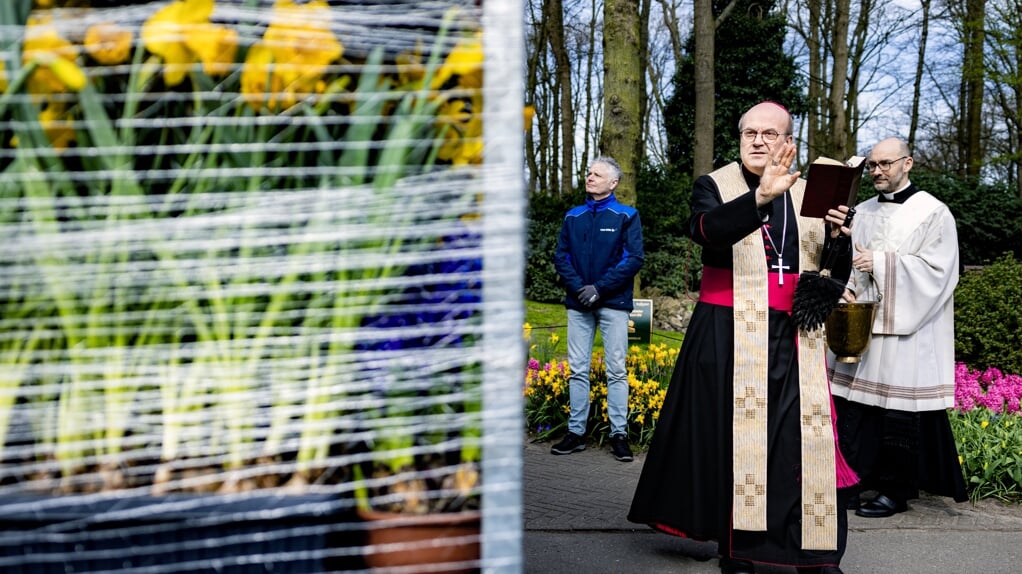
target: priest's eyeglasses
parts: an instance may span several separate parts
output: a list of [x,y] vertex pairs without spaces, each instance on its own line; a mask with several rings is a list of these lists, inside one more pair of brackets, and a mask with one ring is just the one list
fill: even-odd
[[774,130],[766,130],[761,132],[751,129],[745,129],[740,132],[743,139],[748,142],[752,142],[759,136],[761,137],[763,142],[769,144],[775,142],[781,134]]
[[879,168],[883,172],[887,172],[890,170],[894,163],[908,158],[910,156],[902,156],[893,160],[870,161],[866,162],[865,166],[868,173],[872,173],[875,169]]

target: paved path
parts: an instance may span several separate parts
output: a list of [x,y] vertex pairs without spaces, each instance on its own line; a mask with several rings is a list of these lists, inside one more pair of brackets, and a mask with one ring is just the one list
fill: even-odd
[[[524,447],[524,570],[527,574],[670,573],[718,574],[715,545],[688,541],[655,532],[643,526],[628,522],[626,516],[645,455],[638,453],[633,463],[616,462],[607,448],[590,444],[586,451],[565,456],[549,455],[550,443],[532,443],[527,437]],[[849,513],[849,544],[841,568],[848,574],[1017,574],[1022,573],[1022,507],[1004,505],[995,501],[955,503],[947,498],[926,496],[910,502],[910,511],[884,519],[865,519]],[[791,574],[794,570],[781,568],[760,568],[763,574]]]

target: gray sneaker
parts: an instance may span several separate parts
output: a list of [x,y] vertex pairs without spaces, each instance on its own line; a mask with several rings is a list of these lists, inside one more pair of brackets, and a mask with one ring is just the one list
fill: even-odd
[[585,450],[586,447],[584,438],[576,434],[569,432],[561,441],[551,447],[551,453],[557,455],[566,455]]
[[624,435],[615,435],[610,437],[610,445],[612,453],[616,460],[623,462],[629,462],[633,460],[633,455],[626,438]]

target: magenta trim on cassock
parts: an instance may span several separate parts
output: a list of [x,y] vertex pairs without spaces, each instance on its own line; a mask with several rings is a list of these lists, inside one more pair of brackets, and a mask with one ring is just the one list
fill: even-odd
[[[731,270],[704,266],[702,272],[700,301],[721,306],[733,307],[733,275]],[[769,291],[769,308],[791,313],[793,297],[799,274],[785,274],[784,286],[773,280],[778,274],[769,273],[768,287]],[[828,377],[828,389],[835,446],[836,483],[838,488],[853,486],[859,482],[859,477],[849,465],[841,452],[837,434],[837,418],[832,395],[829,391],[830,382]]]
[[[700,292],[700,301],[721,306],[733,307],[733,275],[731,270],[705,266],[702,270],[702,276]],[[768,306],[773,309],[791,313],[795,288],[799,275],[792,273],[785,273],[783,286],[778,279],[779,275],[775,273],[768,273]]]

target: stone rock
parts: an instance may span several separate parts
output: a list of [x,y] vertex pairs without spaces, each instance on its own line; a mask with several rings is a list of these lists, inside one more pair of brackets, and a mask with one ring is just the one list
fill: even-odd
[[660,294],[651,294],[648,298],[653,300],[653,329],[679,333],[684,333],[689,323],[694,306],[698,298],[698,292],[693,292],[682,298],[677,298]]

